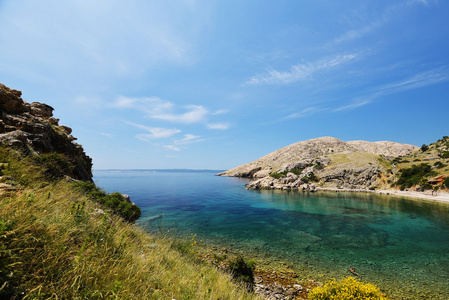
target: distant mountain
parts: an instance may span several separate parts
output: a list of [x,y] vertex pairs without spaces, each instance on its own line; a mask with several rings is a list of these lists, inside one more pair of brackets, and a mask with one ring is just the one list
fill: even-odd
[[401,189],[423,190],[445,188],[449,187],[448,179],[449,175],[449,138],[445,137],[437,142],[428,146],[424,145],[420,148],[416,146],[387,141],[372,142],[362,141],[351,141],[347,142],[331,137],[323,137],[305,141],[301,141],[275,151],[249,163],[218,174],[222,176],[247,177],[256,179],[246,185],[248,189],[294,189],[311,191],[318,190],[352,190]]
[[356,141],[345,142],[336,138],[330,137],[322,137],[298,142],[280,149],[254,161],[218,174],[222,176],[247,177],[251,177],[258,178],[267,176],[271,173],[284,171],[290,168],[297,163],[309,159],[316,159],[324,157],[328,157],[337,154],[345,154],[361,152],[377,155],[382,155],[390,157],[395,157],[407,154],[419,149],[417,146],[386,141],[378,142]]

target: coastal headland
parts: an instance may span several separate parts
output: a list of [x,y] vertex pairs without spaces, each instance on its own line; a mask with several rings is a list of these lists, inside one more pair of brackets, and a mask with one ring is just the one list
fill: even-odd
[[375,142],[361,141],[353,141],[345,142],[333,137],[324,137],[298,142],[280,149],[254,161],[217,174],[221,176],[245,177],[255,179],[246,185],[247,189],[268,189],[339,192],[366,192],[422,199],[434,201],[449,202],[449,137],[445,137],[429,145],[417,146],[386,141]]

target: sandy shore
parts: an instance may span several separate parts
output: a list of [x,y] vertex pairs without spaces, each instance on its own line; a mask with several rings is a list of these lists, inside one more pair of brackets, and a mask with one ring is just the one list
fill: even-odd
[[420,192],[412,191],[388,190],[375,190],[353,189],[344,189],[322,188],[319,187],[315,190],[319,191],[338,192],[343,192],[366,193],[373,193],[385,195],[391,195],[401,197],[405,197],[425,200],[443,202],[449,204],[449,192],[444,192],[440,191],[432,193],[431,191]]
[[398,196],[402,197],[406,197],[422,199],[426,200],[443,202],[448,203],[449,203],[449,193],[440,191],[432,193],[431,191],[420,192],[410,191],[387,190],[377,190],[379,191],[375,191],[375,193],[382,194]]

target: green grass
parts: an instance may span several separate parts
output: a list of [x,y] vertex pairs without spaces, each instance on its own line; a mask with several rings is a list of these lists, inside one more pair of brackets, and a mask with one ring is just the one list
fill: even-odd
[[431,177],[436,175],[436,172],[432,170],[431,166],[428,164],[422,163],[418,165],[413,165],[412,167],[403,169],[401,171],[400,177],[396,184],[396,185],[400,186],[401,190],[411,187],[418,184],[422,184],[423,180],[426,178]]
[[115,192],[111,194],[108,194],[104,191],[91,182],[86,182],[80,181],[73,184],[75,188],[84,193],[91,199],[99,203],[104,207],[110,210],[114,213],[120,216],[126,220],[126,221],[133,222],[139,218],[141,214],[141,209],[137,206],[127,202],[122,194]]
[[288,173],[292,173],[296,175],[300,175],[302,173],[303,169],[295,168],[294,169],[286,171],[280,172],[275,172],[268,175],[274,178],[278,179],[286,177]]
[[[116,214],[114,210],[97,201],[87,192],[62,179],[50,180],[32,160],[13,151],[0,147],[0,162],[8,164],[2,170],[2,181],[15,185],[16,191],[0,197],[0,299],[202,299],[253,299],[258,298],[247,292],[242,285],[233,282],[230,274],[224,273],[177,250],[174,242],[166,237],[150,235],[140,228]],[[99,209],[103,209],[106,213],[98,213]]]

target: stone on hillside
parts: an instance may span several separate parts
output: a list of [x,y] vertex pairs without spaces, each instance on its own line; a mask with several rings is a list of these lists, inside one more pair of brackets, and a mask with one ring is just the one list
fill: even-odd
[[32,102],[30,105],[32,114],[36,116],[37,116],[45,118],[49,118],[53,116],[53,111],[54,109],[50,106],[46,104],[37,102]]
[[26,105],[26,104],[21,98],[21,92],[17,90],[11,89],[0,83],[0,111],[5,111],[3,112],[15,114],[24,112],[28,110],[29,109]]

